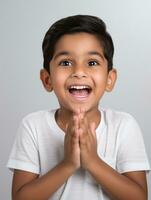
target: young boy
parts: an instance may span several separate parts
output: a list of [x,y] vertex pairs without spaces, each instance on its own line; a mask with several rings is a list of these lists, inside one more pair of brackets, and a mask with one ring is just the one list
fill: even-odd
[[84,15],[77,15],[65,18],[58,21],[52,25],[46,34],[43,43],[44,67],[40,73],[40,77],[46,90],[49,92],[54,91],[58,99],[60,106],[58,109],[49,111],[40,111],[29,115],[24,118],[19,128],[18,133],[8,163],[8,167],[14,170],[12,189],[12,196],[13,200],[81,200],[106,200],[110,199],[119,200],[147,200],[147,188],[146,173],[150,168],[146,154],[141,132],[134,118],[128,114],[108,109],[99,108],[99,102],[105,91],[110,92],[113,88],[116,81],[117,74],[112,62],[114,49],[112,40],[103,21],[97,17]]

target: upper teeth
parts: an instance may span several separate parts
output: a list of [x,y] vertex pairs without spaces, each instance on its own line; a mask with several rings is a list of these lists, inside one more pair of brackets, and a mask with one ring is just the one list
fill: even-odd
[[87,89],[91,87],[88,86],[71,86],[70,89]]

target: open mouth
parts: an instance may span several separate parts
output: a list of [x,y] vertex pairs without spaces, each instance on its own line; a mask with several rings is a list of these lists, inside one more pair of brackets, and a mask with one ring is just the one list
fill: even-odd
[[86,85],[73,85],[68,88],[69,92],[69,93],[78,98],[85,98],[86,97],[91,93],[92,89],[90,86]]

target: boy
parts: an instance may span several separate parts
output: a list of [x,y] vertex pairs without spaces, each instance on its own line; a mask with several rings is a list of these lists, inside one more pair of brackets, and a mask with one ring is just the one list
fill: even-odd
[[58,21],[52,25],[46,34],[43,43],[44,67],[40,72],[40,76],[44,86],[48,92],[54,90],[60,105],[60,109],[49,111],[41,111],[31,114],[24,118],[19,128],[17,137],[14,144],[8,163],[8,167],[14,170],[12,189],[12,195],[14,200],[44,200],[48,199],[55,200],[80,200],[78,199],[105,200],[111,199],[120,200],[147,200],[147,184],[145,171],[150,169],[146,154],[142,137],[140,130],[135,120],[128,114],[107,109],[99,108],[99,102],[105,91],[109,92],[113,89],[116,79],[117,74],[112,62],[114,49],[111,37],[107,31],[104,22],[97,17],[84,15],[78,15],[65,18]]

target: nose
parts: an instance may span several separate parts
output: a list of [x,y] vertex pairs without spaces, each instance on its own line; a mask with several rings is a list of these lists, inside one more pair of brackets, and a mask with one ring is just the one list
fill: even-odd
[[87,74],[83,66],[75,66],[75,67],[71,75],[71,77],[79,78],[83,78],[87,77]]

